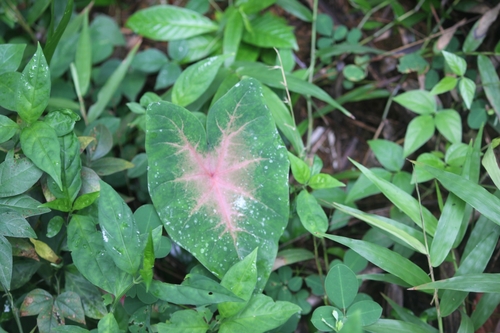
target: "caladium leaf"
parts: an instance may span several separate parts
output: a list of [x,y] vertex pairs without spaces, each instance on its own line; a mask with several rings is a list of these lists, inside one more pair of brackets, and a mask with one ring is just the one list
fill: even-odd
[[288,172],[289,168],[287,152],[279,136],[269,110],[263,102],[260,84],[255,79],[244,79],[216,102],[208,113],[206,130],[194,115],[183,108],[167,102],[151,103],[147,111],[146,149],[150,168],[148,176],[149,190],[154,204],[163,223],[171,238],[194,255],[201,263],[217,276],[221,278],[233,264],[241,260],[257,247],[258,288],[262,289],[270,273],[277,251],[278,241],[288,221]]

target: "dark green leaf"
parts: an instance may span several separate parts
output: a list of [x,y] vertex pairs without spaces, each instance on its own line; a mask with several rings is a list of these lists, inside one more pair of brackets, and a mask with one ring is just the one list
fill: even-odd
[[187,309],[185,310],[181,310],[174,312],[167,323],[160,323],[156,325],[158,329],[158,333],[166,333],[170,332],[183,333],[205,333],[210,328],[206,321],[202,313],[196,311],[191,309]]
[[424,284],[411,288],[413,290],[430,290],[434,289],[447,290],[452,290],[481,293],[500,293],[500,285],[498,282],[500,278],[500,274],[489,274],[485,273],[483,274],[470,274],[437,281]]
[[12,249],[11,245],[8,240],[4,237],[2,232],[0,235],[0,261],[3,263],[0,266],[0,283],[3,289],[9,291],[11,286],[12,272],[13,259],[12,258]]
[[111,157],[104,157],[92,162],[91,168],[100,176],[104,176],[113,174],[122,171],[132,168],[135,165],[130,162],[123,159]]
[[76,53],[75,58],[75,64],[76,70],[78,74],[78,78],[77,82],[81,96],[83,96],[87,93],[90,82],[91,73],[92,67],[92,48],[89,30],[88,25],[88,21],[89,11],[85,10],[83,14],[84,16],[82,28],[80,35],[78,40]]
[[[17,98],[12,97],[17,95],[21,81],[22,74],[18,72],[9,72],[0,75],[0,106],[4,108],[13,111],[18,111]],[[2,133],[0,136],[7,136],[7,133]]]
[[[498,94],[498,89],[500,89],[500,80],[497,74],[494,66],[489,58],[483,55],[479,55],[477,60],[478,64],[479,74],[480,72],[481,79],[486,96],[490,104],[497,114],[500,113],[500,94]],[[500,5],[496,7],[500,9]]]
[[386,319],[380,319],[374,324],[363,328],[364,330],[371,333],[385,333],[389,332],[408,333],[427,333],[432,332],[427,328],[425,328],[413,323],[398,320]]
[[25,218],[19,213],[15,211],[2,209],[0,212],[0,221],[3,221],[0,225],[0,235],[9,237],[26,238],[35,238],[37,237],[34,231],[31,226]]
[[165,5],[159,5],[140,10],[132,15],[125,24],[136,33],[151,39],[161,41],[167,41],[184,39],[217,30],[217,25],[207,18],[194,11],[180,7]]
[[142,253],[144,247],[139,236],[139,230],[129,207],[118,194],[113,190],[111,186],[102,181],[100,182],[101,194],[98,202],[99,212],[99,223],[104,241],[104,246],[106,250],[111,256],[118,267],[131,275],[137,273],[141,261]]
[[305,190],[302,190],[297,198],[297,213],[303,226],[312,234],[316,236],[327,231],[328,227],[328,219],[322,207],[320,206],[315,198]]
[[497,17],[500,10],[500,4],[495,7],[486,11],[478,21],[477,21],[469,32],[463,45],[463,51],[467,53],[474,51],[481,45],[487,34],[489,27],[495,22]]
[[[73,13],[73,6],[74,0],[68,0],[62,18],[57,27],[55,31],[48,39],[45,45],[44,49],[44,53],[48,63],[50,64],[52,57],[57,46],[70,20]],[[53,26],[55,19],[56,21],[55,15],[52,19],[51,25]]]
[[325,280],[325,285],[326,293],[331,302],[342,309],[346,309],[350,306],[357,294],[359,285],[357,278],[354,272],[344,264],[337,264],[331,268]]
[[47,105],[49,100],[51,87],[50,74],[48,66],[40,46],[39,44],[37,50],[22,72],[16,95],[14,98],[17,100],[17,111],[22,119],[29,123],[33,123],[41,116]]
[[356,302],[350,306],[347,312],[347,317],[352,316],[353,312],[359,311],[360,315],[361,325],[365,326],[373,324],[379,320],[382,313],[382,307],[377,303],[373,301],[369,300],[362,301]]
[[17,195],[25,192],[31,188],[40,178],[43,172],[39,169],[27,158],[14,158],[14,152],[9,150],[4,162],[0,164],[0,197],[8,197]]
[[156,90],[165,88],[173,84],[177,79],[180,75],[182,70],[178,64],[171,62],[169,62],[162,67],[157,77],[154,89]]
[[225,14],[227,16],[227,20],[226,25],[224,29],[223,46],[223,53],[231,56],[226,59],[225,63],[226,67],[232,64],[234,60],[239,47],[243,32],[243,19],[240,12],[235,8],[229,8]]
[[59,110],[55,110],[50,112],[44,117],[43,121],[50,126],[56,131],[57,136],[63,136],[73,131],[74,127],[76,121],[80,120],[80,116],[79,116],[74,112],[69,109],[61,109]]
[[[47,232],[46,237],[51,238],[57,235],[61,229],[64,224],[64,219],[60,216],[53,216],[55,217],[51,218],[48,224],[47,228]],[[29,236],[32,237],[34,236]]]
[[54,305],[60,310],[59,315],[63,317],[67,318],[79,323],[85,324],[85,318],[81,300],[78,294],[74,292],[70,291],[65,291],[57,296],[55,300]]
[[20,214],[24,217],[28,217],[43,214],[51,211],[47,208],[40,207],[41,203],[29,196],[24,194],[22,194],[17,196],[4,198],[0,198],[0,209],[4,209],[13,210]]
[[391,171],[400,171],[404,164],[403,149],[401,146],[389,140],[378,139],[376,140],[369,140],[368,143],[376,157],[383,167]]
[[51,294],[46,291],[42,289],[34,289],[28,293],[25,297],[23,302],[20,307],[21,316],[27,316],[36,315],[40,313],[49,312],[49,314],[52,309],[53,305],[53,298]]
[[159,71],[164,65],[168,63],[168,59],[164,53],[159,50],[155,48],[149,48],[136,54],[131,64],[131,67],[137,70],[147,73],[154,73]]
[[64,188],[63,187],[61,176],[61,147],[56,132],[48,125],[42,122],[35,122],[30,126],[23,129],[20,137],[21,145],[24,153],[36,166],[50,175],[60,189]]

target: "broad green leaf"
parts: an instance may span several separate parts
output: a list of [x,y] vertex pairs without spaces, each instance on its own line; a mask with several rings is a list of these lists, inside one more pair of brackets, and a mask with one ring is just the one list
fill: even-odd
[[48,66],[40,45],[38,45],[37,50],[22,72],[20,81],[17,90],[17,94],[13,98],[17,100],[17,111],[22,119],[29,123],[33,123],[41,116],[47,105],[49,100],[51,87],[50,74]]
[[314,254],[310,251],[305,249],[299,248],[293,248],[289,249],[283,250],[277,253],[276,260],[273,266],[273,271],[283,266],[288,265],[299,262],[309,260],[314,258]]
[[100,176],[105,176],[113,174],[122,171],[133,168],[134,164],[126,160],[120,158],[110,157],[105,157],[99,159],[92,162],[91,166],[94,171]]
[[[433,153],[423,153],[418,156],[416,161],[439,168],[444,170],[446,167],[446,163]],[[434,176],[422,168],[418,164],[414,166],[412,178],[412,184],[425,182],[435,178]]]
[[80,296],[84,311],[85,316],[95,319],[99,319],[107,314],[107,310],[102,301],[102,295],[98,288],[91,283],[86,279],[83,276],[74,265],[65,266],[65,289],[76,293]]
[[277,96],[275,92],[270,89],[266,86],[262,86],[263,90],[264,98],[266,104],[271,112],[277,127],[280,131],[290,142],[298,155],[301,156],[304,149],[303,141],[294,121],[290,115],[290,111],[285,105],[283,101]]
[[0,236],[0,259],[2,263],[0,266],[0,283],[4,290],[9,291],[11,287],[12,271],[13,262],[12,251],[12,247],[8,240],[4,237],[3,232]]
[[24,193],[32,187],[40,178],[43,172],[39,169],[27,158],[14,158],[14,152],[12,150],[8,152],[4,162],[0,164],[0,197],[9,197]]
[[400,171],[404,165],[403,148],[399,145],[391,141],[382,139],[375,140],[369,140],[368,143],[376,157],[383,167],[391,171]]
[[218,304],[218,311],[223,318],[228,318],[234,316],[244,308],[247,304],[252,295],[257,283],[257,269],[256,265],[257,255],[257,249],[256,249],[241,261],[232,266],[224,276],[221,282],[221,286],[225,287],[232,292],[238,297],[244,300],[246,302],[226,302]]
[[[73,204],[72,210],[74,211],[82,209],[87,207],[91,205],[99,196],[100,192],[96,191],[98,192],[92,192],[83,194],[76,198],[76,199]],[[98,180],[95,181],[98,182]]]
[[333,203],[334,207],[348,214],[366,222],[372,226],[376,227],[392,235],[408,246],[417,251],[424,254],[428,253],[424,245],[424,241],[422,233],[413,228],[401,223],[384,217],[366,213],[361,211],[341,204]]
[[194,36],[187,39],[170,41],[168,45],[168,52],[172,59],[177,61],[180,64],[186,64],[201,60],[221,49],[222,43],[221,38],[211,34],[205,34],[198,36]]
[[284,324],[291,316],[301,310],[299,306],[292,303],[281,301],[274,302],[271,298],[262,294],[255,294],[250,300],[247,306],[240,312],[236,315],[222,322],[219,331],[221,333],[231,333],[244,330],[253,332],[254,333],[263,333]]
[[453,290],[480,293],[500,293],[500,274],[482,273],[484,274],[466,274],[468,275],[454,277],[424,284],[409,289],[412,290],[430,290],[434,289],[445,290]]
[[54,129],[59,137],[66,135],[73,131],[76,121],[80,120],[80,117],[76,113],[69,109],[62,109],[56,110],[50,112],[44,117],[43,121]]
[[316,174],[310,178],[308,184],[311,188],[316,190],[321,189],[333,188],[338,187],[343,187],[346,185],[330,175],[322,173],[318,173],[320,174]]
[[244,79],[215,103],[208,113],[206,132],[202,125],[192,113],[178,106],[165,102],[151,104],[147,111],[146,150],[150,167],[148,172],[149,188],[153,203],[171,238],[194,255],[202,264],[221,279],[229,268],[255,248],[259,247],[257,266],[259,281],[258,288],[262,288],[270,273],[276,254],[278,241],[288,220],[288,173],[289,168],[288,157],[269,112],[262,100],[258,82],[252,79]]
[[61,149],[61,165],[62,171],[61,175],[62,185],[62,190],[57,187],[52,178],[48,179],[47,182],[48,187],[53,195],[57,198],[62,199],[66,199],[71,205],[76,198],[82,185],[81,171],[82,167],[82,163],[80,155],[80,144],[75,134],[72,131],[71,133],[59,138],[59,141]]
[[241,10],[246,14],[254,14],[259,12],[262,10],[267,8],[276,2],[276,0],[237,0],[235,4]]
[[167,323],[159,323],[155,326],[158,328],[158,333],[167,333],[171,332],[182,333],[203,333],[208,332],[209,326],[204,317],[202,313],[191,309],[187,309],[185,310],[180,310],[173,313]]
[[166,55],[158,49],[154,48],[149,48],[136,54],[131,64],[131,67],[137,70],[147,73],[154,73],[159,71],[164,65],[168,63],[168,59]]
[[145,153],[141,153],[137,155],[131,160],[131,163],[135,166],[127,170],[127,177],[132,178],[137,178],[146,173],[148,164],[147,161],[147,156]]
[[124,60],[121,62],[119,66],[108,79],[97,95],[97,101],[89,108],[88,113],[87,122],[91,123],[97,119],[103,112],[124,79],[130,65],[140,45],[138,42],[129,52]]
[[465,104],[468,109],[472,109],[471,108],[475,94],[476,86],[475,82],[470,79],[466,77],[462,77],[459,82],[459,91]]
[[195,278],[195,282],[193,282],[188,285],[181,285],[164,283],[156,280],[153,280],[149,289],[149,293],[159,299],[175,304],[184,304],[200,306],[211,304],[217,304],[225,302],[243,302],[243,300],[236,296],[230,291],[211,279],[203,276],[190,274],[185,279]]
[[312,234],[319,237],[319,234],[326,232],[328,228],[328,219],[323,209],[319,204],[314,196],[307,192],[307,190],[302,190],[297,197],[297,213],[303,226]]
[[422,167],[434,175],[443,186],[476,209],[482,214],[493,222],[500,225],[500,199],[490,193],[480,185],[461,176],[423,164],[421,164]]
[[372,325],[379,320],[382,313],[382,307],[377,303],[373,301],[369,300],[356,302],[351,305],[347,311],[347,317],[352,316],[356,310],[360,312],[361,325],[364,326]]
[[49,0],[41,0],[43,1],[38,1],[31,6],[28,11],[26,15],[26,20],[27,22],[30,26],[34,24],[40,17],[45,11],[50,4],[52,2]]
[[324,237],[344,245],[350,248],[375,265],[399,278],[413,286],[430,281],[430,279],[426,272],[409,260],[403,257],[397,253],[386,248],[369,242],[347,238],[339,236],[324,234]]
[[[172,102],[178,105],[183,106],[190,104],[199,98],[207,89],[213,81],[220,67],[229,56],[225,55],[223,56],[215,56],[198,62],[190,66],[183,71],[173,86],[172,95]],[[193,82],[196,82],[196,87],[193,86]]]
[[224,29],[223,42],[223,54],[227,54],[231,56],[225,60],[225,66],[227,67],[233,63],[240,44],[244,28],[243,23],[243,19],[241,14],[235,7],[231,7],[226,11],[225,15],[227,15],[227,21]]
[[[74,0],[68,0],[61,19],[57,27],[47,40],[44,49],[44,53],[48,63],[50,64],[52,58],[61,38],[62,37],[71,18],[73,13],[73,8]],[[56,18],[52,17],[51,27],[53,27]]]
[[345,66],[343,70],[343,73],[344,77],[350,81],[354,82],[358,82],[362,80],[366,77],[366,73],[365,72],[362,68],[358,66],[353,64],[348,64],[350,65]]
[[450,76],[446,76],[438,82],[432,89],[430,92],[433,95],[437,95],[453,90],[456,86],[458,81],[456,77]]
[[474,333],[474,326],[472,321],[470,317],[466,316],[468,315],[462,311],[461,312],[461,321],[459,329],[458,329],[457,333]]
[[8,72],[12,72],[16,71],[19,67],[21,63],[26,45],[24,44],[2,44],[0,47],[0,75]]
[[113,314],[114,313],[109,313],[103,317],[98,323],[98,327],[97,332],[100,333],[121,332],[120,328],[116,319]]
[[46,235],[49,239],[57,235],[60,231],[65,221],[63,217],[61,216],[54,216],[54,217],[50,219],[48,224],[47,227],[47,231]]
[[411,313],[405,308],[399,305],[388,297],[382,293],[382,296],[389,304],[392,308],[403,321],[415,324],[423,329],[428,333],[438,333],[439,331],[430,325],[426,323],[421,319],[412,313]]
[[175,83],[177,79],[180,75],[182,70],[179,65],[172,62],[169,62],[163,66],[160,70],[157,77],[154,89],[156,90],[165,88]]
[[404,144],[403,151],[404,151],[403,155],[406,157],[415,151],[426,143],[433,135],[435,131],[435,122],[434,118],[430,115],[420,115],[411,120],[408,126],[406,131]]
[[84,311],[82,306],[82,302],[79,295],[77,293],[70,291],[65,291],[57,296],[54,304],[59,310],[59,316],[67,318],[79,323],[85,324],[85,318]]
[[[482,273],[486,267],[495,249],[500,233],[500,227],[496,226],[491,233],[484,237],[483,241],[477,244],[471,251],[462,261],[454,276],[455,277]],[[445,290],[441,297],[440,306],[443,316],[447,316],[457,309],[462,304],[463,300],[467,297],[467,293],[465,292],[450,290]]]
[[85,10],[83,14],[84,19],[81,32],[78,41],[76,53],[75,58],[75,65],[78,75],[78,84],[80,92],[82,96],[86,95],[90,82],[91,73],[92,69],[92,48],[89,31],[88,22],[89,11]]
[[[0,75],[0,106],[6,109],[13,111],[18,111],[17,98],[12,97],[17,95],[21,81],[22,74],[18,72],[9,72]],[[6,133],[1,133],[0,136],[2,137],[7,136],[8,132]]]
[[56,132],[48,125],[42,122],[36,122],[23,129],[20,136],[21,145],[24,153],[38,168],[48,173],[56,183],[61,190],[63,187],[61,176],[61,149]]
[[413,52],[408,54],[403,55],[399,60],[399,64],[398,64],[397,68],[400,73],[410,73],[415,72],[419,74],[419,75],[423,74],[429,70],[429,62],[421,55],[417,52]]
[[2,143],[8,140],[13,137],[16,132],[20,130],[19,125],[14,122],[7,117],[3,115],[0,115],[0,143]]
[[[238,61],[233,64],[237,74],[241,76],[249,76],[257,79],[262,83],[274,88],[280,89],[284,89],[282,74],[279,68],[270,68],[262,63]],[[352,114],[323,90],[317,86],[291,74],[285,74],[287,84],[287,88],[291,91],[304,95],[309,95],[319,99],[329,104],[333,107],[338,109],[346,115],[352,118]]]
[[[489,58],[483,55],[479,55],[477,60],[478,64],[478,67],[484,91],[489,102],[491,106],[497,114],[500,113],[500,94],[497,92],[500,88],[500,80],[496,72],[496,70]],[[500,5],[496,7],[500,9]]]
[[104,247],[119,268],[132,275],[137,273],[141,261],[142,253],[144,247],[139,236],[139,230],[135,220],[129,207],[112,187],[101,180],[100,186],[101,192],[98,203],[99,215],[99,224],[101,229],[104,242]]
[[302,20],[306,22],[311,22],[312,20],[312,15],[311,10],[307,7],[305,6],[297,0],[276,0],[276,4],[283,8],[284,10]]
[[119,269],[114,262],[109,252],[105,250],[104,246],[103,235],[96,230],[96,225],[92,218],[87,216],[73,215],[67,230],[68,238],[68,247],[70,251],[75,265],[82,274],[88,280],[94,285],[114,295],[120,295],[132,285],[132,276]]
[[337,328],[337,323],[343,323],[344,317],[341,310],[335,307],[331,306],[321,306],[316,308],[312,315],[311,322],[316,329],[326,332],[334,332]]
[[473,321],[474,327],[477,331],[491,316],[497,307],[500,303],[500,293],[492,293],[490,294],[484,294],[476,305],[474,310],[471,316],[471,320]]
[[445,60],[452,72],[458,76],[462,76],[464,75],[467,68],[467,64],[466,61],[462,58],[453,53],[449,52],[443,50],[442,53],[445,59]]
[[396,186],[378,177],[371,171],[355,161],[351,160],[352,163],[362,171],[364,175],[368,177],[382,192],[390,201],[413,220],[416,224],[422,228],[422,221],[421,214],[422,212],[425,228],[425,232],[432,236],[434,235],[437,224],[437,220],[431,212],[426,208],[420,205],[418,201],[410,195]]
[[354,272],[344,264],[337,264],[330,269],[325,280],[325,287],[327,296],[334,304],[342,309],[346,309],[350,306],[357,294],[359,285],[357,278]]
[[433,332],[426,328],[425,328],[413,323],[390,319],[380,319],[374,324],[363,328],[364,330],[371,333],[385,333],[389,332],[408,333],[426,333]]
[[434,238],[430,248],[430,259],[433,267],[438,267],[446,258],[452,248],[460,229],[460,226],[464,217],[465,209],[465,202],[452,193],[450,193],[447,199],[439,220]]
[[463,45],[462,49],[465,53],[469,53],[476,50],[482,43],[485,38],[490,27],[496,20],[500,10],[500,4],[495,7],[486,11],[478,21],[477,21],[469,32]]
[[462,140],[462,127],[461,118],[458,112],[452,109],[447,109],[438,111],[435,115],[435,125],[437,129],[449,142],[459,144]]
[[295,50],[299,49],[296,41],[292,26],[288,26],[284,19],[273,15],[269,12],[266,12],[265,14],[257,16],[256,18],[250,21],[251,31],[247,30],[243,34],[243,41],[249,44],[265,48],[270,48],[274,47],[279,48],[290,48]]
[[403,93],[395,97],[394,101],[406,108],[418,114],[427,115],[436,112],[437,108],[436,100],[434,95],[427,91],[423,90],[411,90]]
[[126,26],[131,29],[136,33],[151,39],[161,41],[167,41],[183,39],[199,35],[217,30],[218,26],[214,22],[194,11],[176,6],[164,5],[159,5],[140,10],[132,15],[127,21]]
[[288,152],[288,157],[290,161],[290,165],[292,172],[293,175],[296,181],[302,184],[307,184],[311,174],[309,166],[301,159],[292,154],[293,153]]
[[43,214],[51,211],[47,208],[40,207],[41,203],[29,196],[25,194],[21,194],[16,196],[4,198],[0,198],[0,209],[12,210],[20,214],[24,217],[28,217]]
[[488,174],[498,189],[500,189],[500,170],[498,166],[494,151],[493,151],[500,143],[500,138],[495,138],[490,144],[482,160],[482,164],[488,173]]
[[0,235],[9,237],[26,238],[35,238],[37,237],[34,231],[28,221],[19,213],[15,211],[11,210],[5,210],[1,209],[0,212],[0,221],[3,221],[0,225]]
[[28,316],[35,315],[51,311],[53,306],[53,298],[51,294],[46,291],[42,289],[37,288],[29,292],[25,297],[23,302],[20,307],[20,316]]

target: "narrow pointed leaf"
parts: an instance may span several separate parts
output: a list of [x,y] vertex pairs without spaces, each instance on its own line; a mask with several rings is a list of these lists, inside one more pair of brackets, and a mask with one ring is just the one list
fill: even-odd
[[50,74],[47,63],[40,45],[38,45],[37,50],[30,61],[28,63],[22,73],[16,96],[12,98],[17,98],[17,111],[22,119],[29,123],[33,123],[41,116],[47,105],[49,100],[51,87]]
[[416,290],[428,290],[432,289],[449,290],[454,290],[481,293],[500,293],[500,274],[492,274],[485,273],[483,274],[470,274],[432,282],[414,287],[409,289]]
[[46,213],[51,210],[47,208],[40,207],[41,203],[29,196],[24,194],[22,194],[17,196],[5,198],[0,198],[0,209],[5,209],[12,210],[18,213],[24,217],[28,217],[42,214]]
[[482,164],[488,173],[491,179],[494,183],[499,190],[500,188],[500,169],[497,163],[496,157],[493,150],[500,144],[500,138],[495,138],[490,144],[482,160]]
[[251,30],[244,30],[243,39],[246,43],[260,47],[267,48],[275,47],[278,48],[290,48],[296,50],[298,49],[297,42],[293,33],[293,27],[286,24],[286,21],[282,18],[273,15],[269,12],[267,12],[263,15],[258,16],[250,22]]
[[101,228],[105,248],[111,256],[118,267],[128,273],[134,275],[138,271],[142,255],[143,245],[139,236],[139,231],[137,225],[130,209],[117,192],[114,191],[111,186],[101,180],[100,184],[101,192],[98,204],[99,210],[99,224]]
[[500,199],[490,193],[481,186],[461,176],[442,170],[423,164],[418,164],[423,168],[435,176],[442,185],[450,191],[469,204],[493,222],[500,225]]
[[8,240],[2,235],[0,235],[0,261],[3,263],[0,267],[0,283],[4,290],[10,290],[11,286],[12,274],[13,259],[12,254],[12,247]]
[[430,281],[429,276],[419,267],[407,259],[397,253],[386,248],[369,242],[338,236],[325,234],[324,237],[344,245],[350,248],[366,259],[382,269],[400,278],[411,285],[415,286],[420,284],[424,281]]
[[[483,86],[484,91],[489,102],[491,106],[497,114],[500,113],[500,95],[498,92],[500,88],[500,80],[495,68],[493,64],[489,58],[483,55],[479,55],[477,59],[479,72]],[[500,7],[500,3],[497,7],[497,14]]]
[[413,323],[398,320],[386,319],[380,319],[375,324],[362,328],[366,331],[372,333],[385,333],[389,332],[408,333],[427,333],[432,332],[428,329]]
[[48,173],[56,183],[59,188],[62,189],[61,170],[61,158],[60,154],[61,148],[55,131],[48,125],[42,122],[35,122],[30,126],[23,129],[20,137],[21,145],[24,153],[38,168]]
[[422,223],[420,213],[421,208],[426,232],[433,236],[435,232],[437,224],[437,220],[428,209],[420,205],[416,199],[396,186],[378,177],[371,171],[355,161],[351,160],[352,163],[362,171],[364,175],[368,177],[382,192],[389,200],[408,216],[418,225],[422,228]]
[[435,131],[435,123],[434,118],[430,115],[421,115],[413,119],[408,125],[405,137],[404,145],[403,149],[404,151],[403,155],[406,157],[415,151],[426,143],[433,135]]
[[438,333],[439,331],[430,325],[423,321],[418,317],[403,307],[399,305],[394,301],[385,295],[383,293],[382,296],[389,304],[397,314],[402,321],[415,324],[425,330],[429,333]]
[[489,294],[484,294],[479,301],[475,306],[475,310],[473,312],[471,316],[471,320],[473,321],[474,327],[477,330],[489,319],[500,303],[500,293],[493,293]]
[[78,75],[78,83],[80,92],[83,97],[86,94],[89,86],[92,67],[92,46],[90,38],[90,34],[88,26],[88,9],[83,14],[83,23],[81,32],[78,40],[77,49],[75,57],[75,65]]
[[150,168],[148,174],[150,194],[160,217],[171,238],[194,255],[201,263],[221,279],[232,265],[250,253],[255,247],[259,247],[257,266],[260,281],[258,287],[263,288],[275,259],[278,241],[288,220],[288,161],[286,149],[283,145],[267,108],[263,103],[258,82],[252,79],[244,79],[214,104],[208,114],[207,131],[193,114],[182,108],[166,102],[151,104],[147,111],[146,149]]

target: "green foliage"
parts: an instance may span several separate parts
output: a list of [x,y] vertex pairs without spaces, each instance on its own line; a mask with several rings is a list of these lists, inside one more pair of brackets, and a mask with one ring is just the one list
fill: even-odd
[[[157,5],[131,13],[128,7],[113,1],[10,0],[0,6],[0,274],[0,288],[4,301],[0,331],[81,332],[293,332],[302,324],[323,332],[445,332],[444,317],[460,314],[459,333],[479,330],[500,303],[498,277],[490,268],[500,236],[500,171],[495,154],[499,144],[500,82],[494,61],[500,46],[491,33],[500,5],[482,11],[475,22],[449,24],[462,12],[475,11],[473,1],[456,2],[443,9],[436,0],[420,2],[414,9],[401,2],[349,1],[349,14],[358,15],[357,24],[290,0],[186,1],[185,6]],[[435,297],[425,312],[403,307],[383,294],[392,311],[381,318],[382,307],[358,288],[368,280]],[[312,28],[311,53],[305,56],[299,48],[303,38],[289,14]],[[360,125],[357,130],[369,129],[368,152],[360,151],[347,129]],[[110,6],[124,13],[125,23],[96,12],[92,6]],[[384,38],[400,38],[404,45],[393,50],[382,50]],[[468,304],[469,293],[484,293],[473,309]],[[378,115],[376,99],[387,99],[382,117]],[[445,262],[455,269],[442,275]],[[341,119],[334,109],[355,120]],[[127,28],[140,37],[122,34]],[[381,10],[389,19],[379,19]]]

